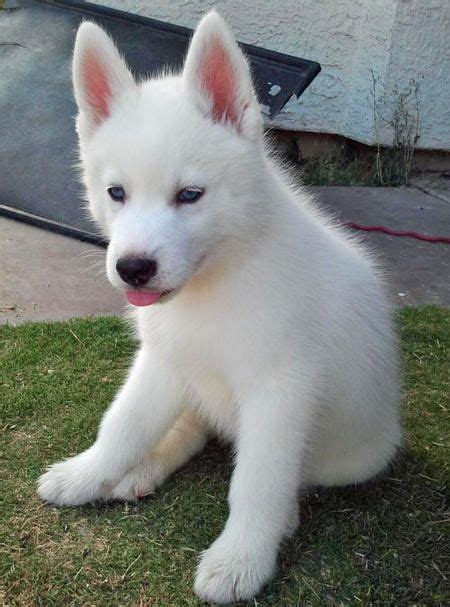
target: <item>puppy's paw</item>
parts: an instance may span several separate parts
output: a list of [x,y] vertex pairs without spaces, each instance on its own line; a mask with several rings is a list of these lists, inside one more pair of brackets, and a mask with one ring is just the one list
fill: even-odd
[[76,506],[102,499],[106,499],[108,495],[107,489],[94,465],[93,458],[88,450],[74,457],[57,463],[51,466],[38,480],[38,493],[43,500],[57,506]]
[[160,486],[165,481],[166,475],[162,464],[157,458],[152,458],[142,463],[130,470],[114,488],[111,494],[111,499],[121,501],[136,501],[141,498],[154,492],[156,488]]
[[276,550],[265,550],[257,551],[245,541],[243,537],[237,538],[228,537],[224,532],[209,549],[204,552],[197,570],[195,585],[195,592],[202,600],[214,603],[223,604],[250,599],[260,592],[261,588],[275,575]]

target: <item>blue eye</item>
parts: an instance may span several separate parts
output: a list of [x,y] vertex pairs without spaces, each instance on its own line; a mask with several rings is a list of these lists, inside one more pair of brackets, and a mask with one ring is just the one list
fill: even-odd
[[112,200],[120,202],[124,202],[125,198],[125,192],[122,186],[113,186],[108,188],[108,193]]
[[204,189],[197,187],[189,187],[179,191],[176,197],[177,204],[191,204],[197,202],[201,197],[204,193]]

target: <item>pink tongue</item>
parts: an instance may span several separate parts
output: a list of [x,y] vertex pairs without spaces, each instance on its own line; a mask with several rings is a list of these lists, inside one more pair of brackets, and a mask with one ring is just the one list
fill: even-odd
[[160,292],[143,291],[126,291],[126,296],[129,302],[130,303],[135,306],[146,306],[151,305],[157,301],[160,298],[161,294]]

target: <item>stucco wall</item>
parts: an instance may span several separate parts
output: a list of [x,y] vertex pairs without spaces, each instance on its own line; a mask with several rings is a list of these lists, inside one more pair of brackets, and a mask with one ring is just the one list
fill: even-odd
[[[377,96],[390,100],[391,107],[397,89],[401,92],[407,89],[412,78],[419,81],[419,100],[421,131],[419,147],[450,150],[450,0],[285,0],[279,3],[272,0],[170,0],[96,0],[98,3],[182,25],[192,27],[209,8],[216,7],[228,21],[239,40],[278,51],[315,60],[322,64],[322,72],[299,100],[292,99],[272,124],[278,128],[338,134],[371,144],[391,144],[393,135],[391,128],[381,124],[376,130],[373,119],[372,69],[378,79]],[[378,109],[387,117],[391,108],[378,101]]]

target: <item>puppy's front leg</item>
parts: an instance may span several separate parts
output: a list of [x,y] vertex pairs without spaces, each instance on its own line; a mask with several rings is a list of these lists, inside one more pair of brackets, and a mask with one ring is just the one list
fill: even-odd
[[58,505],[79,505],[102,498],[108,498],[113,488],[126,472],[145,458],[164,436],[180,412],[182,401],[182,387],[178,384],[175,373],[170,374],[170,367],[147,347],[143,346],[137,356],[127,380],[103,418],[95,443],[87,450],[76,456],[53,465],[40,478],[38,484],[38,492],[45,501]]
[[275,573],[277,552],[282,538],[292,532],[297,520],[297,497],[301,476],[302,461],[305,449],[305,441],[310,424],[310,400],[305,390],[295,386],[265,386],[258,387],[258,393],[246,399],[241,405],[236,467],[232,478],[229,496],[230,515],[222,534],[203,555],[198,568],[195,586],[196,592],[202,599],[217,603],[227,603],[252,598]]

